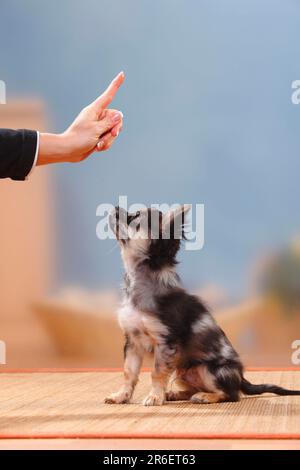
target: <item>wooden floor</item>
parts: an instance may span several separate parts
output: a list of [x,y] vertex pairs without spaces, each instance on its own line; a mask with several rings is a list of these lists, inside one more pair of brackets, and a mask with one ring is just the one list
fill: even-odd
[[9,439],[0,441],[0,450],[89,450],[171,450],[248,450],[300,450],[300,440],[258,440],[214,439],[206,440],[196,439],[191,440],[185,439],[176,440],[172,439],[117,439],[119,440],[111,439]]
[[[300,449],[300,396],[281,397],[268,395],[256,397],[245,397],[238,403],[227,403],[208,405],[197,405],[185,402],[168,403],[161,407],[142,407],[141,400],[148,392],[150,385],[149,373],[143,373],[132,403],[128,405],[107,405],[103,403],[105,396],[118,389],[122,381],[122,374],[118,372],[90,372],[0,373],[0,449],[19,448],[52,449],[56,448],[93,449],[238,449],[249,448],[266,449],[271,448]],[[293,389],[300,388],[300,371],[257,371],[247,373],[247,378],[256,383],[267,382],[276,383]]]

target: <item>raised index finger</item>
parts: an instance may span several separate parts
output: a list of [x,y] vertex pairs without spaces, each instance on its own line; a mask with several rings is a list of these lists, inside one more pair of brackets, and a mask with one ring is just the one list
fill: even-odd
[[105,109],[112,101],[117,91],[123,82],[125,78],[125,75],[123,71],[122,71],[114,78],[108,87],[93,103],[98,113]]

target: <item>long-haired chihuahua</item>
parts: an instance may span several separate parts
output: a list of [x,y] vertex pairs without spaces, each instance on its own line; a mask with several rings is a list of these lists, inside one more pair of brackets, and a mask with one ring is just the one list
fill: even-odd
[[[288,390],[278,386],[266,384],[254,385],[244,378],[242,363],[236,351],[205,305],[199,298],[186,292],[182,286],[176,270],[176,257],[184,232],[185,216],[191,206],[184,205],[164,214],[156,209],[147,209],[131,214],[118,207],[110,214],[109,223],[119,242],[125,270],[123,294],[123,301],[118,313],[119,322],[125,336],[124,354],[125,358],[124,373],[124,384],[118,392],[112,394],[105,399],[106,403],[128,403],[132,397],[145,353],[151,353],[154,357],[154,365],[152,375],[152,388],[143,403],[147,406],[161,405],[166,401],[186,400],[203,404],[239,400],[242,393],[252,395],[268,392],[280,395],[300,395],[300,391]],[[176,390],[167,390],[171,377],[177,384]]]

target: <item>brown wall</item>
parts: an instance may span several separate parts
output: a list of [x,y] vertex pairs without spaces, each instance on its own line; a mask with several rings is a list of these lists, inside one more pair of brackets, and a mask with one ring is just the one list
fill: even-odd
[[[24,182],[15,182],[8,179],[0,179],[0,215],[1,219],[0,232],[0,338],[6,342],[8,366],[27,365],[27,357],[30,365],[30,357],[36,356],[40,343],[48,340],[36,319],[32,314],[29,307],[33,300],[45,295],[49,287],[52,275],[53,243],[53,228],[52,211],[49,195],[49,172],[39,168]],[[45,114],[42,104],[37,101],[16,101],[0,107],[0,127],[15,128],[25,128],[43,130],[45,126]]]

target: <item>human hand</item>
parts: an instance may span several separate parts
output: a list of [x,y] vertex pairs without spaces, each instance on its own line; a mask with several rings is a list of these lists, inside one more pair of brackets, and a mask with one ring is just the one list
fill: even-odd
[[78,162],[84,160],[96,150],[101,151],[109,149],[118,135],[122,128],[123,122],[123,116],[121,112],[113,109],[107,109],[107,107],[112,101],[118,89],[123,82],[125,77],[122,71],[111,83],[104,93],[81,111],[74,121],[64,133],[58,135],[40,133],[40,144],[37,165],[41,165],[49,163],[66,162]]

